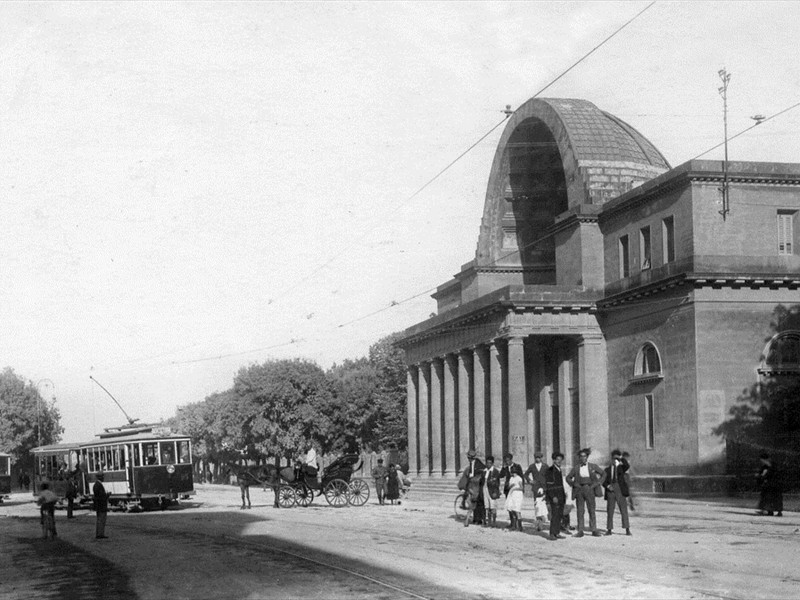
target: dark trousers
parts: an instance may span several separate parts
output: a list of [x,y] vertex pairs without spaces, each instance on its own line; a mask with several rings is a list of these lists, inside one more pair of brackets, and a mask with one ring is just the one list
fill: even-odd
[[74,502],[74,498],[69,497],[71,498],[67,498],[67,518],[72,518],[73,516]]
[[551,502],[549,502],[548,507],[550,515],[550,528],[549,532],[550,536],[555,536],[559,535],[561,528],[561,523],[563,519],[564,505],[567,497],[554,497]]
[[596,521],[595,498],[595,494],[593,486],[589,485],[584,485],[575,488],[575,495],[577,510],[577,529],[579,533],[584,531],[584,514],[587,507],[589,514],[589,527],[592,532],[596,531]]
[[615,506],[618,506],[621,515],[622,527],[626,529],[630,528],[627,501],[627,497],[623,496],[618,483],[611,484],[607,491],[607,530],[613,530],[613,519],[615,510]]
[[96,512],[96,537],[105,537],[105,528],[107,517],[107,512]]

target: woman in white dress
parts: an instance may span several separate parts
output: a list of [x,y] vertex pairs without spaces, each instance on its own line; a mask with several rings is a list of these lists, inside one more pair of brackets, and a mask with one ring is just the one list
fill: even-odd
[[505,501],[505,509],[509,512],[510,522],[509,530],[513,531],[523,531],[522,524],[522,518],[521,514],[522,510],[523,494],[523,479],[516,471],[512,471],[509,480],[509,491]]

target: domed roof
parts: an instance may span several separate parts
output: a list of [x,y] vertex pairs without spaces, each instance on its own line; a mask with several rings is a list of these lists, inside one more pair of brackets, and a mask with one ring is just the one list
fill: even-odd
[[539,99],[539,101],[548,104],[559,116],[567,131],[578,160],[590,160],[617,161],[647,164],[666,170],[671,169],[668,162],[652,143],[633,127],[621,119],[596,107],[593,103],[578,99]]

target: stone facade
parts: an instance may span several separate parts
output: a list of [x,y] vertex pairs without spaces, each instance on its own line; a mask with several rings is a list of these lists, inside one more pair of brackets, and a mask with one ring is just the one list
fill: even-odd
[[592,460],[605,461],[612,446],[630,450],[638,474],[719,474],[725,447],[711,430],[722,422],[740,392],[755,381],[774,307],[799,303],[800,164],[728,163],[727,176],[731,213],[720,216],[723,166],[719,161],[692,161],[673,169],[655,147],[629,125],[583,100],[532,99],[513,113],[499,142],[491,172],[475,259],[435,292],[438,314],[406,331],[400,342],[408,364],[409,469],[422,477],[451,477],[463,467],[468,448],[498,458],[509,450],[520,464],[532,463],[534,451],[562,451],[570,464],[579,447],[593,447]]

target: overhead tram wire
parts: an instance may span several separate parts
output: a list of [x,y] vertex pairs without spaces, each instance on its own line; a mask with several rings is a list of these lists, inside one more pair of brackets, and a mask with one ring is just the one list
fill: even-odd
[[[507,111],[505,117],[484,134],[475,142],[391,211],[388,216],[392,215],[417,196],[440,177],[500,126],[512,115],[514,111]],[[608,42],[658,2],[654,0],[636,14],[552,80],[530,98],[536,98]],[[270,304],[296,288],[328,266],[367,235],[366,233],[348,245],[305,276],[287,288],[279,295],[273,298]],[[332,328],[332,331],[362,320],[403,304],[435,290],[436,286],[399,301],[393,301],[387,306]],[[293,338],[290,341],[263,348],[216,356],[212,356],[186,361],[171,361],[173,365],[215,360],[289,345],[299,342]],[[546,236],[517,249],[520,251],[550,236]]]
[[[391,211],[386,217],[392,216],[403,206],[415,198],[466,155],[498,128],[512,115],[514,111],[506,111],[506,116],[442,169]],[[650,8],[657,3],[654,0],[589,51],[532,96],[531,98],[537,97],[567,74],[609,41]],[[348,251],[369,233],[364,234],[344,247],[325,262],[317,267],[305,276],[284,290],[279,296],[283,296],[314,276]],[[273,298],[274,301],[280,298]]]
[[[728,137],[727,142],[737,138],[742,135],[763,124],[800,106],[800,102],[798,102],[766,118],[762,119],[732,136]],[[710,148],[689,160],[695,160],[724,145],[726,143],[723,141]]]

